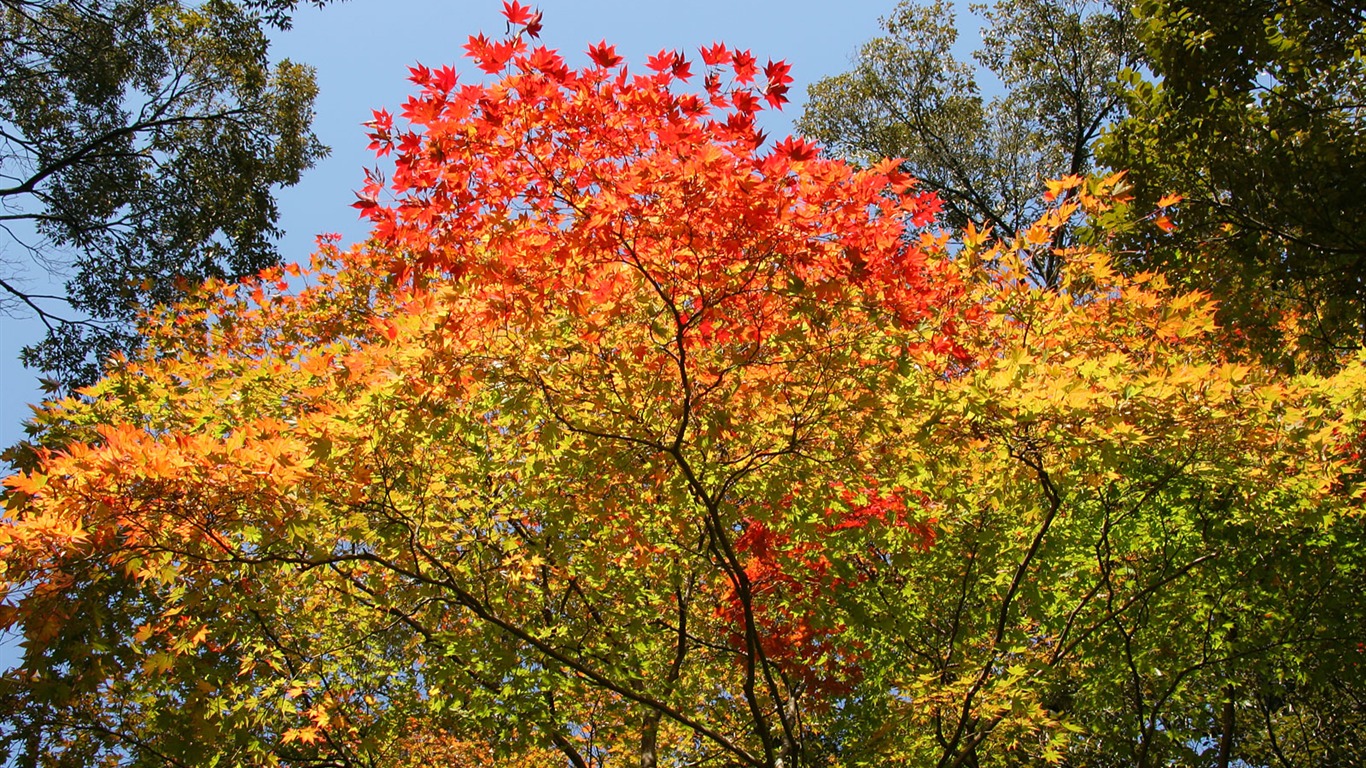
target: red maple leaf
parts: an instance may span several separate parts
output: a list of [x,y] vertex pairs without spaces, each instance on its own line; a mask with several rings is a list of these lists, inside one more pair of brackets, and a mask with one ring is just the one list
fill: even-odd
[[399,151],[404,154],[410,155],[417,151],[421,145],[421,136],[413,131],[408,131],[400,138]]
[[480,70],[490,74],[496,74],[502,71],[517,49],[518,43],[511,40],[507,40],[496,43],[490,43],[476,48],[478,42],[472,37],[470,43],[465,47],[470,53],[470,57],[475,60]]
[[770,84],[765,91],[765,99],[770,106],[780,109],[788,100],[786,96],[789,87],[785,85]]
[[503,5],[503,14],[510,24],[520,26],[524,26],[533,21],[533,16],[531,7],[527,6],[522,6],[517,0],[513,0],[510,3],[505,1]]
[[795,162],[804,162],[815,158],[819,152],[818,147],[800,138],[789,136],[774,147],[774,153],[785,155]]
[[539,34],[543,27],[542,23],[543,17],[543,12],[537,11],[524,26],[524,31],[532,37],[539,38]]
[[736,82],[741,84],[753,81],[757,73],[756,58],[747,50],[742,52],[737,49],[732,52],[732,61]]
[[616,66],[622,61],[622,57],[616,54],[615,46],[607,44],[604,40],[596,45],[590,46],[587,52],[592,60],[601,67],[606,68],[611,68]]
[[435,71],[432,78],[429,82],[431,86],[443,92],[449,92],[454,89],[458,79],[457,71],[449,65],[445,65]]
[[886,158],[873,166],[870,170],[879,175],[886,177],[888,184],[894,188],[903,188],[912,182],[912,178],[901,169],[904,162],[903,158]]
[[765,96],[768,103],[775,108],[781,108],[782,104],[787,102],[786,94],[793,79],[789,74],[791,66],[782,60],[775,62],[770,60],[764,68],[764,72],[768,82],[765,91]]
[[731,99],[735,109],[739,114],[751,115],[759,110],[759,104],[752,91],[748,89],[738,89],[732,95]]
[[375,129],[377,133],[388,134],[392,129],[392,116],[386,109],[372,110],[373,119],[370,124]]
[[706,104],[695,94],[684,94],[679,97],[678,106],[682,114],[692,117],[704,114],[707,110]]
[[354,192],[358,200],[350,205],[352,207],[358,209],[363,217],[372,209],[376,208],[379,205],[376,199],[366,196],[360,192]]
[[569,72],[562,58],[554,51],[542,46],[534,50],[530,56],[529,63],[534,70],[540,71],[557,78],[561,78]]
[[764,68],[764,73],[771,87],[775,84],[784,86],[792,82],[793,78],[789,74],[791,67],[787,62],[780,60],[776,62],[770,60]]
[[368,135],[372,140],[368,146],[369,150],[376,152],[377,156],[383,157],[389,154],[393,147],[392,135],[392,115],[385,110],[373,110],[373,119],[364,125],[375,129]]
[[721,43],[716,43],[709,47],[704,47],[699,49],[705,66],[718,66],[730,63],[732,59],[730,51]]
[[658,54],[652,56],[647,59],[646,65],[650,70],[661,73],[672,68],[675,64],[676,59],[678,55],[676,51],[661,50]]
[[[477,60],[482,57],[484,52],[492,42],[481,32],[477,35],[470,35],[464,49],[468,58]],[[419,64],[417,68],[410,68],[411,75],[410,80],[424,86],[430,77],[430,70]]]
[[751,134],[754,129],[754,119],[752,114],[734,112],[729,115],[725,123],[725,126],[728,133],[734,136],[745,136]]
[[689,63],[681,53],[675,52],[671,69],[674,77],[681,81],[687,81],[692,75]]

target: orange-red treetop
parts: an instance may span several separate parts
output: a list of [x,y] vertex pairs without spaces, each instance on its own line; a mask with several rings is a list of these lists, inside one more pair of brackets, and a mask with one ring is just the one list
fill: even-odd
[[[324,241],[312,272],[292,265],[237,284],[211,287],[200,300],[155,313],[147,322],[148,351],[78,400],[50,406],[44,421],[99,424],[46,457],[50,463],[81,462],[95,453],[122,456],[95,462],[100,468],[184,479],[188,461],[228,485],[248,483],[234,498],[283,493],[303,482],[340,492],[314,463],[312,442],[340,440],[381,390],[415,411],[461,403],[490,417],[523,389],[543,401],[525,426],[533,432],[552,426],[595,438],[608,453],[624,444],[674,455],[696,492],[748,519],[785,514],[794,493],[813,495],[816,510],[835,502],[861,523],[822,519],[819,525],[844,531],[876,516],[841,496],[849,486],[876,499],[901,492],[871,464],[887,439],[880,383],[919,350],[918,360],[968,359],[953,339],[954,312],[941,311],[960,291],[959,271],[929,257],[909,227],[927,225],[940,204],[932,194],[916,194],[893,160],[860,172],[793,137],[762,153],[755,113],[785,100],[789,66],[717,44],[702,50],[704,94],[681,92],[692,66],[680,53],[661,52],[635,77],[606,43],[591,47],[589,67],[571,71],[556,52],[528,46],[541,17],[512,2],[505,9],[515,34],[501,42],[473,36],[466,49],[483,71],[502,74],[492,85],[460,85],[454,69],[412,68],[421,92],[403,107],[404,128],[380,110],[369,127],[377,155],[395,157],[390,186],[372,171],[357,207],[375,223],[371,242],[345,253]],[[785,476],[764,490],[741,488],[755,470],[784,456],[841,461],[816,483]],[[178,406],[138,415],[141,394],[165,389]],[[327,468],[363,494],[368,473],[333,464]],[[27,495],[56,496],[22,475],[7,482]],[[285,271],[316,283],[291,296]]]
[[780,108],[791,78],[783,61],[760,67],[750,53],[716,44],[701,51],[703,93],[683,91],[694,64],[678,52],[662,51],[635,75],[605,42],[589,49],[590,66],[571,70],[557,52],[528,44],[540,17],[513,3],[505,12],[517,32],[504,41],[472,36],[465,49],[481,70],[501,75],[492,85],[461,85],[453,68],[413,67],[411,79],[423,89],[402,107],[402,125],[380,110],[369,125],[376,154],[395,158],[388,191],[380,173],[371,173],[356,205],[374,224],[374,238],[393,258],[393,271],[407,277],[433,270],[483,286],[492,322],[510,313],[530,320],[553,307],[569,309],[589,322],[605,322],[636,276],[648,279],[662,300],[680,313],[693,343],[756,342],[790,324],[791,302],[815,296],[835,302],[875,303],[908,324],[919,321],[945,288],[932,282],[922,254],[909,240],[906,221],[923,227],[940,207],[933,194],[910,194],[912,180],[897,171],[895,161],[858,173],[842,162],[820,157],[815,146],[791,137],[764,153],[754,117],[766,104]]

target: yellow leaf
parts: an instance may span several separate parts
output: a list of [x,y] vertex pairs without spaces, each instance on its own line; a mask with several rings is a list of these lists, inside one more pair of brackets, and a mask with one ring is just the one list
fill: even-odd
[[1050,201],[1056,199],[1063,191],[1077,187],[1082,183],[1083,179],[1080,175],[1073,174],[1056,180],[1048,180],[1045,182],[1047,189],[1044,199]]
[[283,743],[289,743],[297,741],[308,744],[315,743],[319,738],[319,729],[315,727],[309,726],[309,727],[290,729],[286,730],[282,738]]
[[974,222],[968,222],[967,226],[962,236],[963,246],[970,250],[976,248],[986,241],[989,235],[989,228],[978,229]]

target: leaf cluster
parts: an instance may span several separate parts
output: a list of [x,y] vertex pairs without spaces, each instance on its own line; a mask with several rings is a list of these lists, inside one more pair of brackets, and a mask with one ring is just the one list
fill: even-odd
[[1223,317],[1243,329],[1253,352],[1287,365],[1332,367],[1340,354],[1360,348],[1363,324],[1361,284],[1362,232],[1353,211],[1363,195],[1361,103],[1366,82],[1360,51],[1366,28],[1366,14],[1359,3],[1317,2],[1144,2],[1136,8],[1152,82],[1131,76],[1126,99],[1132,116],[1116,125],[1101,149],[1105,163],[1131,169],[1137,198],[1143,204],[1174,189],[1187,194],[1177,235],[1154,242],[1135,241],[1136,260],[1146,267],[1167,269],[1187,285],[1215,291],[1223,303]]

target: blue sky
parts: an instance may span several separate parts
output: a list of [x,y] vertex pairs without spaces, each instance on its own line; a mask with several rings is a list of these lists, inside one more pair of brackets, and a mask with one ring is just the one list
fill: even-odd
[[[333,154],[305,175],[300,184],[279,194],[285,260],[307,262],[316,233],[339,232],[347,243],[363,239],[367,231],[350,207],[366,166],[373,163],[361,125],[375,108],[386,107],[395,112],[413,87],[406,80],[408,66],[419,62],[433,67],[453,63],[468,82],[480,73],[460,57],[468,35],[482,31],[494,37],[504,31],[500,0],[350,0],[320,10],[306,7],[297,14],[293,30],[275,35],[271,54],[316,66],[320,92],[316,104],[315,131]],[[846,70],[857,47],[879,33],[878,19],[895,7],[895,0],[843,0],[837,3],[802,0],[692,0],[683,4],[616,0],[545,0],[537,5],[545,12],[542,42],[561,51],[573,66],[585,63],[587,46],[605,38],[636,67],[661,49],[679,49],[695,59],[698,47],[718,41],[751,51],[760,59],[786,59],[793,67],[792,101],[782,113],[767,113],[762,126],[776,139],[788,134],[801,109],[809,83]],[[24,370],[16,360],[19,348],[42,337],[42,326],[35,321],[2,318],[5,333],[0,334],[0,445],[10,445],[22,436],[20,422],[30,413],[27,404],[41,399],[34,372]],[[960,42],[968,51],[978,42],[976,33],[965,33]],[[10,660],[12,649],[0,648],[0,664]]]

